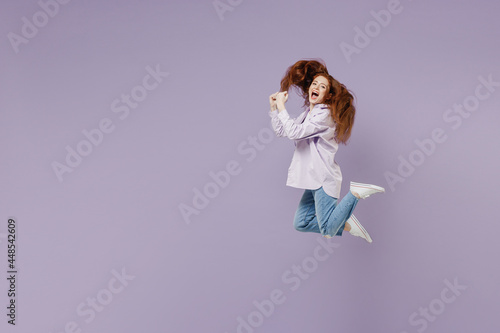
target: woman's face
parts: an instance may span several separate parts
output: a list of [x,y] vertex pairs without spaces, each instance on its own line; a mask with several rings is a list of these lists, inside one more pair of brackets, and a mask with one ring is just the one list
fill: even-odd
[[327,79],[323,76],[317,76],[313,81],[309,88],[309,101],[311,105],[313,105],[323,103],[329,91],[329,83]]

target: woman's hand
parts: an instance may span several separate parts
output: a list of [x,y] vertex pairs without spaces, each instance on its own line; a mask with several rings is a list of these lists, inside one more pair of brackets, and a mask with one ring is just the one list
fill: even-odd
[[277,93],[276,98],[276,104],[279,111],[281,111],[285,109],[284,103],[285,104],[288,98],[288,93],[286,90],[285,92],[281,92]]
[[278,92],[275,93],[271,95],[270,95],[269,99],[270,103],[271,111],[273,111],[277,110],[276,95],[277,97]]

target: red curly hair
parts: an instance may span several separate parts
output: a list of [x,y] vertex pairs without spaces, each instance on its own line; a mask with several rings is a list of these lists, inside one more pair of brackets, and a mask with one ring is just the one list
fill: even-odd
[[346,144],[351,134],[355,116],[354,95],[342,84],[335,79],[329,74],[325,64],[320,60],[300,60],[288,68],[281,81],[280,91],[286,91],[291,87],[295,87],[299,90],[299,94],[305,99],[304,106],[309,106],[309,88],[315,78],[319,76],[325,77],[329,83],[329,92],[322,103],[328,105],[332,117],[336,124],[335,130],[336,140],[342,144]]

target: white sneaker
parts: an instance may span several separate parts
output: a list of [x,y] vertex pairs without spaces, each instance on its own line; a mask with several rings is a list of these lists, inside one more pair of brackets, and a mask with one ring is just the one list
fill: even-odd
[[365,184],[353,182],[351,180],[350,185],[350,191],[352,192],[356,192],[360,197],[360,198],[364,199],[375,193],[384,192],[385,192],[385,188],[378,186],[369,184]]
[[346,223],[347,223],[351,226],[351,230],[349,232],[351,235],[360,237],[366,240],[367,242],[372,243],[372,240],[370,236],[354,215],[351,215],[351,216]]

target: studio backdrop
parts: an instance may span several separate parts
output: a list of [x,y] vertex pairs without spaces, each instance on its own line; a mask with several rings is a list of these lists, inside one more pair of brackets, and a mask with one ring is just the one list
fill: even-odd
[[[2,1],[0,5],[0,180],[1,331],[6,333],[208,332],[220,333],[333,332],[346,333],[499,332],[500,279],[498,233],[500,89],[499,4],[494,1],[409,0],[297,1],[200,0],[192,1],[76,0]],[[352,181],[383,186],[386,192],[360,201],[354,213],[373,238],[373,244],[347,234],[329,239],[317,234],[296,231],[292,222],[303,190],[285,186],[295,144],[289,139],[276,137],[271,127],[269,96],[280,89],[280,81],[289,66],[301,59],[321,59],[332,75],[355,95],[356,116],[351,138],[335,155],[343,173],[342,198]],[[291,90],[286,110],[295,118],[305,109],[297,90]]]

